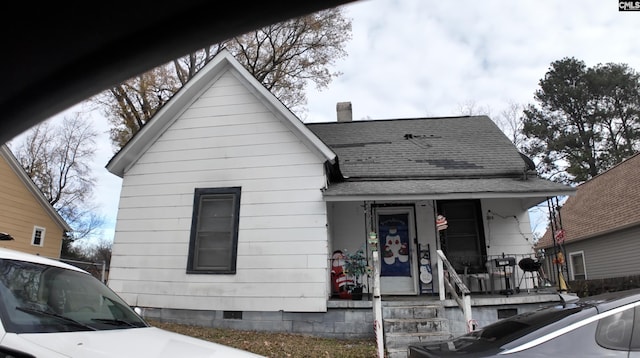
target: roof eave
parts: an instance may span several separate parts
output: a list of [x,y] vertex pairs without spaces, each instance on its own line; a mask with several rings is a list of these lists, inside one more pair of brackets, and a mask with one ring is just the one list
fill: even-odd
[[106,166],[110,172],[122,178],[126,172],[164,131],[177,120],[182,113],[205,91],[209,88],[209,84],[214,81],[229,68],[234,68],[236,73],[240,75],[239,80],[243,81],[252,92],[268,107],[286,118],[285,124],[312,150],[332,164],[336,161],[336,154],[314,134],[283,104],[256,79],[227,51],[223,50],[204,68],[197,73],[195,77],[186,83],[156,114],[120,151],[113,156]]
[[546,192],[525,193],[503,192],[457,192],[453,193],[401,194],[348,194],[338,195],[324,194],[324,200],[328,202],[367,201],[412,201],[435,200],[472,199],[519,199],[524,201],[530,208],[546,200],[550,197],[575,195],[575,191],[548,191]]
[[52,206],[46,199],[40,190],[26,173],[24,169],[17,160],[6,144],[0,145],[0,150],[9,165],[42,207],[53,220],[66,232],[72,231],[72,229],[64,219]]

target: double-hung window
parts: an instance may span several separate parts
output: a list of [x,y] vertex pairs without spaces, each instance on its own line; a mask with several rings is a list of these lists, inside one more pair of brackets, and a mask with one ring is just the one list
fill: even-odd
[[45,232],[45,228],[41,227],[35,226],[33,232],[32,240],[31,244],[35,246],[43,246],[44,242]]
[[584,259],[584,251],[579,251],[577,252],[571,252],[569,255],[570,259],[571,277],[572,280],[586,280],[586,269]]
[[236,272],[236,262],[241,188],[237,187],[227,188],[195,188],[192,222],[187,267],[187,273],[232,274]]

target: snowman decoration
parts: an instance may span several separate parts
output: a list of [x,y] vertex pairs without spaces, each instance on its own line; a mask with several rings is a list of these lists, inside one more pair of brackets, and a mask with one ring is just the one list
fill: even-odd
[[420,279],[423,284],[427,284],[431,283],[433,276],[432,278],[432,273],[431,273],[429,264],[430,264],[429,260],[426,258],[422,258],[421,260],[420,273]]
[[384,260],[387,265],[391,265],[395,263],[397,257],[399,257],[402,246],[401,239],[396,227],[393,226],[389,228],[389,231],[385,239],[385,247]]

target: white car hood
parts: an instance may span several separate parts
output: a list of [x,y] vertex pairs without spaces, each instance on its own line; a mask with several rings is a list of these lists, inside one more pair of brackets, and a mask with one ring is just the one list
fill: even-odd
[[261,357],[252,353],[222,345],[178,334],[153,327],[95,331],[26,334],[18,334],[19,338],[26,340],[30,343],[55,352],[61,355],[76,358],[112,358],[135,357],[164,358],[187,357],[191,358],[232,357]]

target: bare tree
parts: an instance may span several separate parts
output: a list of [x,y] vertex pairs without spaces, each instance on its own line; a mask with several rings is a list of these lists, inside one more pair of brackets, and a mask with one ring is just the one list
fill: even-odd
[[465,116],[484,115],[489,116],[500,129],[511,141],[519,150],[522,146],[526,138],[522,133],[523,123],[522,118],[523,106],[512,101],[508,102],[506,108],[501,111],[498,115],[492,117],[491,115],[492,109],[488,106],[483,106],[479,105],[474,101],[467,101],[458,105],[457,110],[458,115]]
[[18,160],[28,175],[40,190],[49,202],[73,229],[69,239],[73,241],[94,234],[103,221],[95,212],[95,207],[93,203],[93,191],[95,184],[95,179],[90,167],[95,153],[95,139],[97,134],[92,127],[90,122],[83,118],[79,112],[71,116],[65,117],[59,125],[53,125],[50,121],[44,122],[32,128],[27,134],[14,152]]
[[521,148],[526,138],[522,133],[523,124],[522,119],[523,106],[515,102],[511,101],[504,110],[502,110],[498,116],[494,120],[498,126],[507,136],[517,148]]
[[112,250],[112,246],[113,242],[103,238],[101,239],[86,245],[82,249],[85,259],[89,261],[98,263],[103,262],[109,267],[111,258]]
[[466,116],[485,115],[491,117],[491,108],[488,106],[479,106],[476,102],[472,100],[468,100],[468,101],[458,104],[457,110],[457,114],[461,116]]
[[347,41],[351,39],[351,21],[343,16],[341,8],[332,8],[306,16],[267,26],[255,31],[211,46],[173,61],[127,81],[104,92],[93,99],[110,123],[112,127],[110,135],[112,143],[117,150],[121,147],[138,131],[142,128],[169,99],[217,54],[224,49],[228,50],[248,71],[292,111],[301,114],[305,112],[307,100],[304,90],[308,84],[314,83],[317,89],[326,88],[331,81],[341,73],[328,70],[337,60],[346,56],[345,46]]

